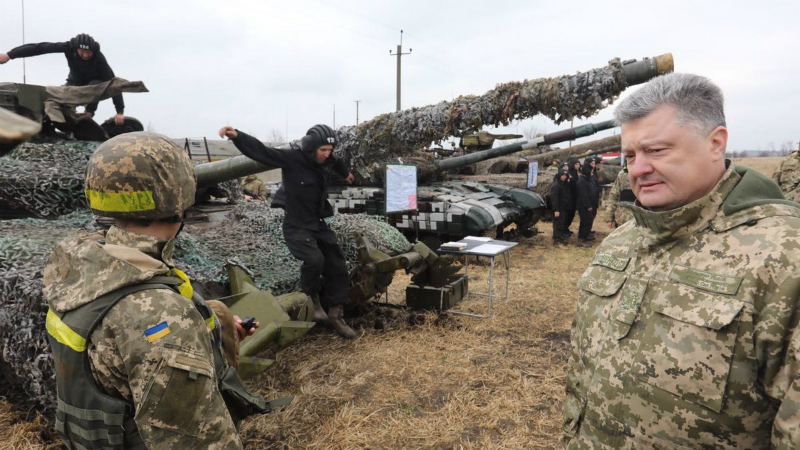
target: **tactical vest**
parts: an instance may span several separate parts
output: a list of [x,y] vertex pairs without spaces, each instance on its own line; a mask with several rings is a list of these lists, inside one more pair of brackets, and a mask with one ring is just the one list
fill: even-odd
[[[134,421],[135,408],[130,402],[107,394],[97,384],[91,372],[87,349],[90,336],[113,306],[130,294],[149,289],[170,289],[178,292],[178,286],[184,281],[171,277],[155,277],[140,284],[117,289],[73,310],[60,314],[50,309],[47,314],[46,326],[55,364],[57,393],[56,428],[69,448],[86,449],[133,449],[146,448]],[[191,301],[206,323],[213,337],[214,365],[220,391],[231,416],[236,424],[249,414],[271,412],[270,405],[261,398],[250,394],[242,384],[235,369],[227,365],[223,357],[220,333],[211,310],[202,300],[193,297]]]

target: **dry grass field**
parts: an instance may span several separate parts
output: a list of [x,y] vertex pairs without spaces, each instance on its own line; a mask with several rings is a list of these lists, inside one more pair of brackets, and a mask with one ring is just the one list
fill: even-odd
[[[539,235],[522,241],[513,251],[508,301],[496,301],[494,317],[487,319],[458,316],[410,315],[393,308],[383,308],[380,323],[373,319],[359,321],[361,336],[353,341],[344,341],[323,328],[275,355],[276,365],[248,384],[268,398],[293,394],[294,402],[283,411],[246,420],[241,429],[246,448],[373,449],[421,448],[444,449],[547,449],[559,447],[561,406],[569,341],[569,330],[577,298],[575,282],[593,256],[594,248],[553,247],[550,242],[551,224],[539,223]],[[58,448],[43,418],[0,402],[0,449]],[[771,175],[780,158],[752,158],[736,162]],[[477,291],[485,287],[486,267],[470,267],[470,290]],[[400,300],[409,278],[399,275],[391,287],[389,299]],[[460,305],[459,309],[486,313],[486,300],[473,297]],[[596,226],[600,239],[607,231],[601,222]],[[502,280],[503,269],[495,271]]]

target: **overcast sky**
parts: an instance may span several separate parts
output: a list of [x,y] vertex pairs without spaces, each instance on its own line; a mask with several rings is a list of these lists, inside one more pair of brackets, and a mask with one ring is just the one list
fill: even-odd
[[[480,94],[503,82],[559,75],[604,66],[612,57],[637,58],[673,52],[676,71],[703,74],[719,84],[725,93],[731,150],[780,148],[789,140],[795,148],[800,138],[800,31],[800,1],[505,1],[370,1],[148,0],[88,1],[26,0],[25,5],[25,42],[64,41],[81,32],[94,35],[118,77],[144,81],[151,93],[125,94],[126,112],[153,129],[173,137],[211,137],[221,125],[230,124],[268,141],[275,133],[295,140],[315,123],[332,123],[335,104],[337,126],[356,123],[356,100],[360,100],[359,117],[361,121],[395,109],[396,58],[389,55],[399,42],[399,29],[404,29],[404,51],[414,51],[403,59],[402,107],[422,106],[466,94]],[[63,55],[47,55],[26,59],[28,83],[62,85],[68,71]],[[0,52],[22,44],[21,0],[0,0]],[[510,132],[550,132],[559,128],[547,119],[537,118],[507,127]],[[22,59],[0,66],[0,81],[22,82]],[[100,104],[99,118],[104,119],[114,113],[109,99]],[[613,105],[594,117],[574,124],[610,119]]]

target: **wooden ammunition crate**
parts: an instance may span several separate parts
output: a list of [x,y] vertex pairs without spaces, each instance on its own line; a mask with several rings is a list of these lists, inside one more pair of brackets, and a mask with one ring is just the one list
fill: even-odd
[[468,281],[466,277],[461,275],[456,275],[451,278],[447,284],[440,288],[429,286],[420,286],[413,284],[408,285],[406,289],[406,305],[415,309],[426,309],[433,310],[448,309],[454,306],[467,296],[468,292]]

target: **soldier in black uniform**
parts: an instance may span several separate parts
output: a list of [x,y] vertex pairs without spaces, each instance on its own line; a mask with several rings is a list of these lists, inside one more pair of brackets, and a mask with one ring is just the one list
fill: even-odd
[[[0,64],[4,64],[11,59],[29,57],[53,53],[63,53],[68,61],[69,73],[66,82],[66,86],[84,86],[108,81],[114,78],[114,73],[100,49],[100,44],[87,34],[80,34],[65,42],[48,42],[24,44],[0,55]],[[124,103],[122,93],[112,97],[116,112],[114,119],[115,124],[120,125],[124,124]],[[94,102],[87,105],[85,111],[93,116],[99,104]]]
[[591,246],[590,241],[595,239],[590,235],[595,214],[594,197],[594,191],[591,180],[592,167],[588,165],[581,166],[581,173],[576,185],[577,197],[576,208],[580,218],[578,237],[578,246]]
[[[281,149],[268,147],[254,137],[228,126],[219,131],[220,137],[228,137],[243,154],[258,162],[281,168],[285,192],[283,232],[287,246],[292,254],[303,263],[301,270],[301,288],[314,302],[314,320],[328,322],[337,333],[346,338],[353,338],[357,335],[343,320],[343,305],[348,302],[348,277],[343,253],[332,230],[327,225],[323,219],[333,215],[332,207],[327,199],[326,187],[329,176],[327,169],[331,169],[351,184],[354,178],[342,161],[333,157],[333,149],[337,142],[335,131],[326,125],[314,125],[300,141],[299,148]],[[329,308],[326,315],[323,304]]]
[[572,233],[569,229],[574,219],[576,213],[577,197],[577,182],[579,178],[579,173],[581,165],[579,160],[576,158],[569,158],[567,163],[568,165],[568,170],[569,178],[568,182],[572,199],[571,207],[566,211],[566,215],[564,223],[564,230],[567,235],[572,235]]
[[564,225],[567,212],[570,209],[574,209],[574,204],[568,183],[569,175],[567,170],[560,170],[556,175],[550,189],[550,200],[554,216],[553,221],[553,243],[556,245],[565,243],[568,237]]

